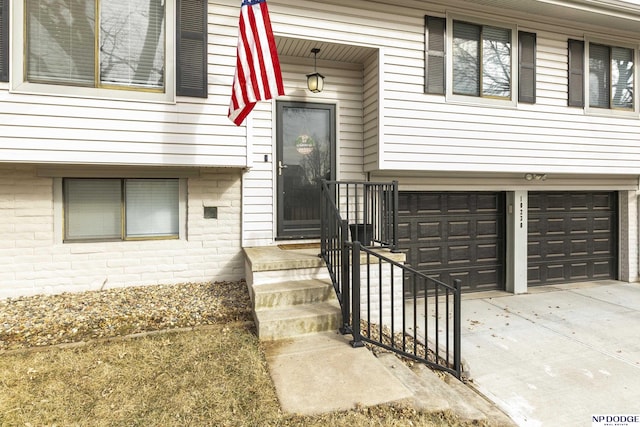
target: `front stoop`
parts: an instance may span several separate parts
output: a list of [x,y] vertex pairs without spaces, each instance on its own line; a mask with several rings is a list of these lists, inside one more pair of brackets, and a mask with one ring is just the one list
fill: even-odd
[[245,248],[247,279],[247,284],[252,302],[254,318],[260,340],[270,341],[294,337],[312,333],[337,330],[341,320],[341,311],[324,263],[317,255],[317,251],[305,250],[301,251],[283,250],[276,247],[260,247],[256,248]]

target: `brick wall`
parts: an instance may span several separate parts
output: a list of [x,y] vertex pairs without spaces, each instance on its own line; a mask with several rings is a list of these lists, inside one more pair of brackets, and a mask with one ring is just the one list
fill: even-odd
[[[54,178],[37,177],[35,166],[9,165],[0,168],[0,298],[46,293],[70,292],[136,285],[169,284],[191,281],[211,281],[236,280],[244,277],[244,261],[241,244],[241,172],[236,169],[203,169],[199,177],[188,179],[186,238],[178,240],[163,240],[89,243],[62,243],[62,215],[56,213],[57,206],[61,206],[60,201],[54,200]],[[218,219],[204,219],[203,206],[218,207]]]

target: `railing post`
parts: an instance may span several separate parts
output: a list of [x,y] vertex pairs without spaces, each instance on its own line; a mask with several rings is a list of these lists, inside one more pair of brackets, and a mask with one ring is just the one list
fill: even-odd
[[348,223],[345,219],[341,223],[341,243],[340,241],[341,249],[341,279],[342,283],[341,290],[342,328],[341,326],[340,331],[343,335],[346,334],[351,333],[351,328],[349,323],[350,317],[350,277],[349,270],[350,266],[349,251],[349,247],[347,241]]
[[462,375],[461,358],[461,286],[461,279],[454,279],[455,296],[454,305],[454,367],[458,379],[461,379]]
[[321,239],[321,247],[320,256],[324,258],[327,248],[327,232],[326,228],[327,216],[327,211],[325,199],[327,197],[326,184],[326,180],[322,179],[320,182],[321,191],[320,204],[320,209],[321,213],[320,217]]
[[351,288],[353,293],[352,300],[352,332],[353,340],[350,342],[353,348],[364,346],[361,335],[360,314],[360,306],[361,302],[360,289],[361,278],[360,269],[360,241],[353,242],[352,253],[352,284]]
[[392,225],[393,229],[393,234],[391,246],[391,252],[398,252],[398,215],[399,203],[398,196],[399,198],[398,191],[398,180],[392,181],[393,187],[393,221]]

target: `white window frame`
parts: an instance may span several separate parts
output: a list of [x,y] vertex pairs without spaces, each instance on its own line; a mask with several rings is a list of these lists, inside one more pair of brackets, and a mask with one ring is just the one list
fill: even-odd
[[[134,237],[128,238],[125,236],[119,239],[79,239],[65,240],[65,210],[63,180],[65,178],[57,177],[54,180],[54,216],[56,227],[55,237],[56,241],[66,244],[76,244],[101,242],[114,243],[143,241],[168,240],[187,240],[187,190],[188,178],[172,178],[178,180],[178,227],[179,231],[177,236],[164,236]],[[77,179],[148,179],[147,177],[131,178],[113,177],[109,176],[101,177],[95,177],[85,176]],[[124,216],[122,220],[124,223]]]
[[[505,23],[477,17],[453,14],[447,14],[446,19],[446,62],[445,66],[446,78],[446,98],[447,102],[467,103],[501,107],[516,107],[518,96],[518,25]],[[462,21],[481,26],[490,26],[507,29],[511,30],[511,87],[509,99],[502,99],[479,96],[470,96],[457,94],[453,94],[453,33],[454,21]]]
[[[583,84],[584,102],[584,108],[586,113],[592,115],[624,117],[637,117],[639,110],[638,90],[639,78],[638,63],[640,62],[638,54],[639,54],[638,45],[620,40],[607,38],[589,37],[585,36],[584,41],[584,49],[583,70],[584,80]],[[612,47],[627,48],[633,50],[634,60],[634,75],[633,77],[634,91],[633,110],[628,110],[611,108],[603,108],[591,107],[590,96],[590,46],[592,43]]]
[[10,91],[16,93],[49,95],[120,100],[130,100],[138,102],[158,102],[175,103],[175,48],[176,32],[175,23],[176,19],[175,8],[175,1],[168,0],[165,4],[165,86],[163,92],[157,92],[141,90],[134,87],[119,89],[36,83],[25,81],[25,60],[26,56],[25,47],[26,22],[24,1],[15,1],[11,3],[11,16],[10,82]]

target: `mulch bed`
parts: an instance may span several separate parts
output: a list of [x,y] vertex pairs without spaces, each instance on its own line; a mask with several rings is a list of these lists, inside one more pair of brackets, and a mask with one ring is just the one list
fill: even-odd
[[78,342],[145,332],[252,320],[251,307],[246,283],[241,281],[234,282],[192,283],[121,288],[77,293],[65,293],[57,295],[41,295],[0,300],[0,351]]

